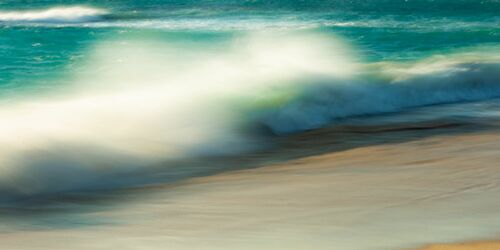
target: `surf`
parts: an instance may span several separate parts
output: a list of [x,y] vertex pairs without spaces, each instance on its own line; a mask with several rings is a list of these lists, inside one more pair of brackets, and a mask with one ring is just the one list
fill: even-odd
[[305,87],[295,99],[271,111],[266,111],[262,122],[276,134],[286,134],[319,128],[349,117],[397,112],[401,112],[409,108],[450,103],[477,101],[500,97],[500,84],[497,80],[500,76],[500,66],[497,55],[483,55],[479,54],[471,58],[456,56],[449,56],[435,60],[426,60],[410,65],[404,66],[400,64],[367,66],[375,68],[375,72],[365,68],[367,73],[347,79],[319,79],[315,85]]
[[472,51],[411,62],[366,63],[361,60],[350,44],[338,37],[310,32],[257,32],[235,35],[229,42],[213,43],[209,46],[205,43],[182,43],[148,40],[146,35],[124,41],[110,39],[96,44],[89,53],[88,61],[80,66],[68,80],[74,83],[73,87],[53,92],[45,97],[39,96],[3,105],[0,109],[0,118],[4,121],[0,126],[0,192],[4,200],[15,200],[20,198],[69,192],[86,192],[144,185],[157,181],[158,173],[181,172],[185,175],[196,175],[196,168],[176,169],[182,166],[169,162],[200,157],[242,154],[271,146],[269,138],[330,126],[346,118],[405,111],[409,108],[446,103],[483,100],[500,96],[498,54]]

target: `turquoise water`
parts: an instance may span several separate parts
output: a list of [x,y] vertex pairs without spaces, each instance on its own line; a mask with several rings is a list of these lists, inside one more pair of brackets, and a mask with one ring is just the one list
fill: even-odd
[[[0,190],[13,196],[76,190],[95,189],[149,183],[148,179],[137,180],[127,174],[142,172],[167,160],[248,152],[268,145],[265,136],[282,136],[332,125],[352,117],[403,112],[409,109],[423,106],[484,100],[500,97],[500,3],[496,0],[474,1],[425,0],[341,1],[76,1],[1,1],[0,9],[0,116],[3,121],[0,129],[2,173],[0,177]],[[476,108],[464,112],[478,114]]]
[[453,49],[477,46],[497,45],[500,40],[500,3],[496,1],[376,1],[125,1],[1,1],[0,6],[2,11],[29,10],[41,10],[53,7],[88,6],[105,10],[110,14],[96,17],[95,22],[80,22],[77,17],[69,23],[47,20],[41,20],[28,23],[24,20],[13,22],[5,21],[0,23],[0,65],[1,71],[0,82],[4,91],[9,92],[13,89],[45,89],[65,71],[71,71],[72,65],[84,60],[87,49],[105,37],[111,36],[120,38],[123,32],[170,34],[174,36],[178,35],[188,40],[203,40],[205,36],[209,39],[214,36],[238,33],[269,28],[286,29],[310,29],[318,32],[338,34],[352,42],[367,60],[381,61],[386,60],[402,60],[415,59]]

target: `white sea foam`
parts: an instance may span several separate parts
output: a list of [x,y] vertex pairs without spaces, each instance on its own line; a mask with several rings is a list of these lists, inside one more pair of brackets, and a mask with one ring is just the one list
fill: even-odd
[[411,29],[417,31],[428,31],[466,29],[487,29],[499,26],[498,20],[478,21],[465,21],[434,19],[404,21],[385,18],[373,19],[337,20],[311,15],[306,19],[298,20],[292,16],[283,14],[270,17],[266,17],[257,15],[244,18],[227,17],[187,18],[175,16],[162,18],[150,18],[146,17],[135,19],[119,18],[115,17],[111,20],[106,20],[102,17],[109,14],[106,10],[87,7],[58,7],[44,10],[30,11],[0,11],[0,21],[9,22],[9,25],[22,26],[67,27],[113,28],[176,30],[192,30],[215,31],[241,30],[252,31],[266,29],[286,30],[311,29],[322,27],[381,28]]
[[[235,37],[231,44],[216,45],[174,44],[145,41],[106,41],[95,48],[83,73],[75,75],[73,80],[80,88],[47,99],[39,98],[0,107],[0,193],[4,197],[100,188],[109,188],[146,182],[140,174],[166,160],[205,155],[235,153],[250,149],[258,143],[248,128],[263,126],[277,134],[283,134],[321,127],[346,117],[400,111],[406,108],[432,104],[477,100],[500,96],[498,57],[485,55],[445,56],[429,61],[404,64],[391,63],[372,65],[358,63],[348,47],[333,37],[309,33],[285,34],[274,32]],[[165,163],[164,168],[174,167]]]
[[0,21],[7,22],[33,22],[56,23],[76,23],[83,22],[96,21],[101,19],[103,15],[107,14],[106,10],[100,9],[87,7],[77,6],[72,7],[57,7],[41,10],[10,11],[0,11]]
[[75,76],[75,82],[82,87],[72,92],[46,99],[40,98],[0,108],[0,117],[7,122],[0,123],[0,191],[17,194],[33,194],[73,190],[84,190],[130,184],[127,173],[135,173],[136,181],[140,178],[140,172],[164,160],[202,155],[240,152],[254,146],[252,135],[247,135],[240,130],[249,120],[240,111],[262,101],[279,99],[295,81],[307,75],[324,74],[345,77],[355,71],[347,53],[340,43],[320,36],[308,35],[282,35],[258,34],[238,38],[229,46],[211,49],[205,46],[197,48],[168,44],[140,42],[125,43],[109,41],[97,47],[85,71],[92,74]]

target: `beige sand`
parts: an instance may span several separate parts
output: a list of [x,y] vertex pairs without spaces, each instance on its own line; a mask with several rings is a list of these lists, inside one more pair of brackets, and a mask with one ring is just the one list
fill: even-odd
[[[51,249],[225,249],[332,249],[345,250],[410,249],[443,242],[463,242],[479,239],[496,238],[500,232],[500,134],[492,131],[470,133],[435,135],[424,138],[406,134],[408,140],[396,142],[355,147],[341,151],[306,157],[257,168],[230,172],[187,180],[174,186],[163,186],[138,191],[126,197],[132,199],[104,209],[98,209],[78,215],[100,221],[103,225],[35,230],[13,230],[0,234],[1,249]],[[499,249],[496,242],[455,245],[434,245],[423,249]],[[380,135],[379,140],[398,138],[403,134]],[[317,136],[315,144],[326,147],[330,144]],[[73,220],[70,216],[58,220]]]
[[437,244],[422,248],[422,249],[419,250],[499,250],[500,248],[500,242],[472,242],[474,243],[470,243],[448,244]]

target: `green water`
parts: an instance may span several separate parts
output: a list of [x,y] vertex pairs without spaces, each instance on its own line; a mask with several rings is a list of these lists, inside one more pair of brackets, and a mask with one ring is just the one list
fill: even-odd
[[90,22],[75,20],[69,23],[40,20],[34,22],[18,21],[0,21],[0,84],[2,94],[14,94],[18,91],[49,91],[55,85],[66,84],[64,76],[73,70],[75,65],[85,61],[89,48],[103,39],[129,39],[131,33],[167,40],[183,39],[187,42],[195,40],[213,43],[214,36],[220,40],[246,32],[269,29],[290,30],[313,30],[317,32],[339,35],[350,42],[367,61],[402,60],[416,59],[455,49],[496,45],[500,42],[500,2],[495,0],[481,1],[466,0],[458,1],[439,0],[435,1],[403,1],[395,0],[373,1],[154,1],[1,1],[0,11],[41,10],[53,7],[87,6],[106,10],[109,14]]

